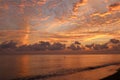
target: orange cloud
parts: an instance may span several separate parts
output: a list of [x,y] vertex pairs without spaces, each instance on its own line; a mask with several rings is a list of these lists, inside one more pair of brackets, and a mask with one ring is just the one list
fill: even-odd
[[23,44],[23,40],[22,42],[23,36],[27,33],[23,30],[0,30],[0,42],[4,41],[8,41],[13,40],[19,43],[19,44]]
[[[48,3],[47,0],[22,0],[19,2],[16,1],[18,0],[12,2],[8,0],[3,6],[0,6],[0,9],[6,9],[7,11],[7,9],[11,8],[11,12],[8,9],[8,13],[6,12],[5,18],[2,19],[5,20],[6,16],[8,16],[7,18],[12,15],[8,15],[9,12],[11,13],[21,13],[19,14],[12,14],[18,16],[18,23],[17,21],[13,21],[12,24],[13,25],[14,25],[19,29],[18,27],[23,27],[23,31],[14,31],[13,33],[11,32],[5,32],[5,34],[9,36],[5,37],[4,35],[4,39],[8,40],[8,38],[13,39],[9,37],[13,36],[11,35],[15,36],[12,38],[19,41],[23,44],[27,44],[32,42],[34,38],[34,41],[44,40],[57,41],[67,41],[65,40],[71,41],[76,40],[85,41],[83,40],[87,41],[103,37],[108,37],[106,36],[102,36],[103,34],[106,35],[110,36],[110,34],[104,34],[105,29],[106,33],[110,33],[113,34],[113,36],[118,37],[119,37],[118,32],[119,34],[119,31],[115,33],[111,33],[117,29],[119,29],[119,27],[113,27],[116,25],[120,24],[118,23],[114,24],[119,20],[120,3],[115,3],[111,5],[105,3],[109,6],[105,7],[109,10],[108,11],[101,13],[101,11],[95,12],[93,8],[97,9],[95,7],[91,7],[91,5],[95,4],[97,1],[96,2],[91,4],[92,1],[88,2],[88,0],[79,0],[79,2],[75,0],[70,0],[71,4],[67,4],[69,0],[63,0],[66,1],[64,5],[61,0],[59,1],[50,1]],[[51,33],[44,33],[31,32],[31,31],[31,29],[36,29],[42,31],[49,32]],[[55,34],[53,33],[58,31],[60,31],[59,33],[55,33]],[[9,20],[7,24],[11,24]],[[112,30],[109,32],[106,31],[109,30],[110,29]],[[62,6],[63,4],[62,9],[60,8],[58,8]],[[4,15],[4,12],[5,11],[1,10],[3,13]],[[107,2],[110,0],[104,0]],[[19,19],[19,16],[23,18]],[[32,35],[32,36],[28,33],[30,33],[30,31]],[[17,36],[17,33],[21,34]],[[95,33],[94,31],[98,31],[97,30],[99,31]],[[12,8],[10,6],[12,5],[13,6]],[[14,8],[16,11],[14,12]],[[14,16],[10,18],[14,18]],[[64,32],[61,30],[65,30]],[[99,6],[97,7],[100,7],[100,3]],[[91,16],[91,17],[89,16],[90,14]],[[10,26],[8,25],[7,25],[8,27]],[[87,31],[86,32],[86,33],[83,32]],[[98,32],[101,31],[101,33]],[[112,28],[111,26],[112,23]],[[77,33],[72,33],[75,32]],[[12,11],[13,8],[13,12]]]
[[103,13],[95,12],[95,13],[90,16],[92,17],[97,16],[104,17],[109,15],[113,15],[112,14],[117,12],[115,11],[120,11],[120,3],[115,3],[107,7],[108,9],[108,11]]
[[109,11],[120,11],[120,2],[118,3],[116,3],[109,6]]
[[[37,2],[38,6],[39,4],[40,6],[45,4],[47,0],[41,0]],[[33,1],[34,1],[35,0],[33,0]]]
[[89,1],[87,0],[80,0],[79,2],[75,3],[74,8],[73,6],[73,10],[76,14],[78,11],[79,7],[83,6],[84,5]]

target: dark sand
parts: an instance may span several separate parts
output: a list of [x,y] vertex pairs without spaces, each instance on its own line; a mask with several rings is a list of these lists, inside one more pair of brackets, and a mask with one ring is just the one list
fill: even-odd
[[116,73],[112,75],[102,79],[100,80],[120,80],[120,68],[119,68]]

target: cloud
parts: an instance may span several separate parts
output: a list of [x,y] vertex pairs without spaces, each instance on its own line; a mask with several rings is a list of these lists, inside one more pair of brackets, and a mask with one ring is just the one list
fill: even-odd
[[13,41],[7,41],[0,44],[0,49],[10,49],[8,48],[13,49],[17,48],[17,43]]
[[28,40],[28,36],[27,35],[31,34],[25,31],[27,30],[1,30],[0,33],[0,42],[13,40],[18,42],[19,44],[23,44],[24,40],[25,42],[27,38]]
[[120,43],[120,41],[116,39],[110,39],[110,42],[114,44],[116,44]]
[[104,13],[99,12],[95,12],[95,13],[91,15],[91,17],[95,16],[106,17],[106,16],[114,14],[118,11],[120,11],[120,2],[115,2],[117,3],[113,3],[107,6],[106,7],[107,11],[103,12]]
[[88,1],[89,0],[80,0],[74,4],[73,10],[76,14],[78,12],[79,8],[80,7],[85,5]]
[[58,43],[53,43],[53,44],[49,46],[49,50],[64,50],[65,48],[65,44],[64,44],[57,42]]
[[120,48],[120,41],[117,39],[111,39],[107,42],[102,44],[96,44],[92,43],[94,44],[85,45],[85,47],[91,50],[110,50],[114,51],[118,50],[119,52]]
[[[119,26],[120,10],[119,10],[120,5],[119,0],[13,0],[15,1],[7,0],[1,0],[0,3],[0,25],[1,35],[5,35],[0,37],[0,41],[9,40],[13,39],[19,41],[23,44],[33,43],[40,40],[48,40],[52,42],[55,41],[68,41],[72,42],[76,40],[84,41],[93,37],[105,34],[108,38],[112,36],[112,37],[119,38],[119,30],[120,30]],[[9,32],[9,30],[13,31],[14,32]],[[6,29],[6,32],[2,31]],[[19,32],[19,34],[16,33]]]
[[106,43],[104,44],[95,44],[85,45],[86,48],[89,48],[89,50],[107,50],[108,48],[108,44]]
[[120,2],[112,4],[109,6],[109,11],[120,11]]

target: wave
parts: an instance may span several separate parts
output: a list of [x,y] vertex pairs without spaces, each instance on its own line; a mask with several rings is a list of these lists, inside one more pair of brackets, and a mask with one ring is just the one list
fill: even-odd
[[68,69],[64,69],[54,72],[46,74],[40,75],[31,76],[19,78],[13,79],[11,80],[34,80],[39,79],[40,80],[47,79],[52,77],[63,76],[76,73],[84,71],[87,71],[96,69],[105,67],[113,65],[120,65],[120,61],[119,63],[114,63],[106,64],[97,66],[82,68]]

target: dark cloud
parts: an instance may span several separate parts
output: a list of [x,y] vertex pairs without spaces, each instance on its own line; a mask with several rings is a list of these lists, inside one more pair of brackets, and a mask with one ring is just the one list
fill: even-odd
[[69,46],[68,45],[68,49],[75,50],[81,50],[82,49],[81,44],[80,42],[76,41],[73,43]]
[[52,43],[54,44],[50,45],[49,50],[64,50],[66,46],[64,46],[66,45],[59,42],[56,43]]
[[104,51],[102,52],[107,51],[109,52],[114,51],[118,51],[119,53],[120,49],[120,41],[116,39],[110,39],[107,43],[101,44],[95,44],[95,43],[83,46],[80,42],[76,41],[72,43],[68,46],[65,46],[67,45],[59,42],[56,42],[52,43],[45,41],[41,41],[37,43],[28,45],[18,45],[18,43],[14,41],[10,40],[12,41],[6,41],[1,43],[0,46],[0,50],[3,51],[7,51],[5,50],[10,51],[47,51],[62,50],[73,50],[86,51],[86,48],[92,51]]
[[3,49],[8,49],[9,48],[13,49],[17,48],[17,43],[11,40],[12,41],[7,41],[0,44],[0,48]]
[[111,7],[113,8],[114,7],[120,6],[120,2],[112,4],[108,7],[112,8]]
[[116,50],[120,50],[120,41],[116,39],[110,39],[107,43],[101,44],[95,44],[85,45],[85,47],[89,48],[91,50],[111,50],[115,51]]
[[120,41],[116,39],[110,39],[110,42],[116,44],[120,43]]

